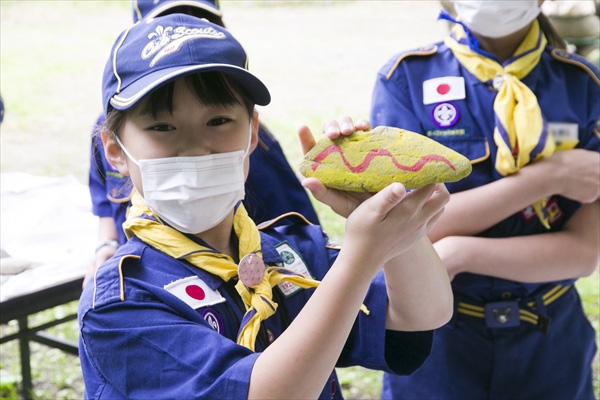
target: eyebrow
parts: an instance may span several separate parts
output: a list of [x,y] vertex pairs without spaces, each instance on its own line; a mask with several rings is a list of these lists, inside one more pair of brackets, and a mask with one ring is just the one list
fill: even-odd
[[167,107],[162,107],[158,108],[154,114],[152,108],[148,102],[144,103],[146,104],[142,103],[130,110],[130,117],[139,118],[143,118],[154,119],[162,113],[166,113],[170,114],[170,113]]

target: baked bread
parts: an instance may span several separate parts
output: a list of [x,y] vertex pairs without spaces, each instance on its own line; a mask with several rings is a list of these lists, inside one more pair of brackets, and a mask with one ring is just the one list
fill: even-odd
[[300,165],[301,175],[318,178],[325,186],[336,189],[355,192],[377,192],[393,182],[400,182],[408,189],[416,189],[431,183],[455,182],[469,175],[472,169],[471,163],[467,158],[443,145],[418,133],[391,127],[380,126],[368,131],[356,131],[349,135],[332,140],[323,135],[306,155]]

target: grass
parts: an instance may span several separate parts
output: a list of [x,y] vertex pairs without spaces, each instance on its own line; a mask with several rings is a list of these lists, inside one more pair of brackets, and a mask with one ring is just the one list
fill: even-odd
[[[83,381],[78,357],[34,342],[30,342],[30,365],[34,387],[32,397],[36,399],[83,399]],[[2,345],[2,351],[0,355],[0,369],[5,377],[5,386],[9,388],[11,382],[20,385],[20,359],[18,341],[12,341]],[[35,314],[29,318],[29,325],[34,326],[60,318],[77,311],[77,302],[76,301]],[[77,342],[78,328],[76,320],[50,328],[47,332],[58,338]],[[1,326],[2,336],[17,332],[17,321],[11,321],[6,325]],[[0,394],[0,398],[12,398],[8,396]]]
[[[269,106],[259,110],[262,118],[279,139],[292,166],[298,165],[301,155],[295,132],[299,124],[306,124],[318,135],[322,121],[344,113],[360,119],[368,116],[370,94],[377,70],[397,51],[418,47],[443,37],[447,25],[433,23],[437,12],[436,1],[259,1],[221,0],[226,23],[244,45],[250,57],[250,67],[270,88],[274,100]],[[6,106],[6,115],[2,127],[0,160],[2,172],[15,171],[58,176],[73,174],[82,182],[87,182],[89,131],[101,108],[99,83],[104,63],[116,34],[131,22],[129,0],[81,1],[24,1],[0,0],[0,90]],[[31,359],[35,399],[82,399],[83,386],[78,358],[32,342]],[[381,373],[356,367],[338,370],[345,396],[350,399],[378,399],[381,385]],[[11,398],[10,391],[20,379],[20,363],[17,343],[2,344],[0,355],[0,398]],[[593,276],[577,281],[587,314],[597,332],[600,324],[599,278],[597,270]],[[344,221],[320,203],[315,202],[322,224],[334,241],[341,243]],[[77,306],[74,302],[32,316],[32,324],[41,323],[75,310]],[[75,321],[51,328],[50,333],[71,340],[77,340],[77,325]],[[16,330],[14,321],[0,327],[3,336]],[[598,373],[600,367],[595,359],[596,392],[600,398]]]

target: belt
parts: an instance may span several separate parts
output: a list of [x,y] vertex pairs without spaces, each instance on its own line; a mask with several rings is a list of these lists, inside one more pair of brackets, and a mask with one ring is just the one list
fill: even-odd
[[[486,303],[482,305],[472,304],[462,301],[458,301],[457,312],[464,315],[484,319],[488,328],[506,328],[519,326],[521,321],[532,324],[539,330],[545,333],[548,331],[551,320],[547,315],[544,315],[544,306],[551,304],[565,294],[572,286],[557,285],[542,294],[534,297],[533,300],[524,299],[520,301],[505,301]],[[525,306],[538,313],[537,314],[522,307]]]

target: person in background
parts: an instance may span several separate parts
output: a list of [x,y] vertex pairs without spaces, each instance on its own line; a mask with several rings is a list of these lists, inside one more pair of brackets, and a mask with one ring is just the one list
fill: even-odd
[[553,32],[537,1],[451,1],[458,18],[442,13],[440,17],[455,24],[449,36],[439,43],[395,55],[381,68],[374,87],[370,119],[373,126],[386,125],[419,132],[470,158],[474,171],[459,182],[446,184],[452,196],[442,217],[429,234],[451,278],[455,302],[454,319],[437,331],[431,356],[418,371],[407,377],[385,374],[382,395],[383,399],[593,399],[592,361],[596,352],[595,331],[586,317],[574,283],[579,278],[593,274],[599,263],[600,208],[600,82],[598,69],[586,59],[555,47],[564,47],[560,37]]
[[581,0],[575,1],[571,0],[567,1],[563,0],[546,0],[542,6],[542,11],[549,19],[559,35],[567,41],[569,51],[574,52],[583,56],[600,68],[600,30],[599,3],[595,0]]
[[[252,154],[252,167],[245,185],[246,195],[244,202],[251,218],[258,224],[288,212],[298,212],[314,224],[319,224],[318,217],[309,197],[287,160],[279,142],[262,123],[259,130],[259,146]],[[97,129],[103,124],[105,116],[101,115],[96,122],[92,133],[91,160],[89,174],[89,185],[94,215],[99,216],[98,240],[93,261],[84,279],[84,286],[98,266],[113,255],[126,240],[122,227],[130,203],[131,183],[128,177],[123,176],[105,159],[101,141]],[[174,13],[182,13],[205,19],[211,22],[224,27],[223,18],[218,1],[206,0],[132,0],[133,22]]]
[[4,116],[4,110],[5,112],[4,103],[2,98],[0,95],[0,124],[2,123]]
[[[128,28],[116,40],[105,68],[102,94],[106,122],[100,129],[107,160],[133,183],[132,204],[123,227],[129,239],[97,272],[83,290],[79,303],[80,357],[87,398],[277,399],[294,398],[342,399],[342,394],[334,367],[356,365],[402,374],[412,373],[428,355],[433,339],[431,330],[447,322],[452,314],[452,297],[447,273],[426,234],[442,213],[450,194],[443,185],[429,185],[408,193],[401,183],[392,183],[377,194],[344,192],[328,189],[314,177],[302,182],[315,196],[347,219],[343,248],[331,245],[321,228],[297,214],[283,215],[257,228],[242,204],[244,183],[252,161],[250,155],[258,146],[259,119],[254,105],[268,105],[271,96],[264,84],[247,70],[248,58],[240,43],[225,28],[185,14],[169,14]],[[307,152],[316,142],[306,125],[299,130],[303,150]],[[326,124],[326,132],[345,135],[334,120]],[[368,122],[356,123],[356,129],[369,129]]]

